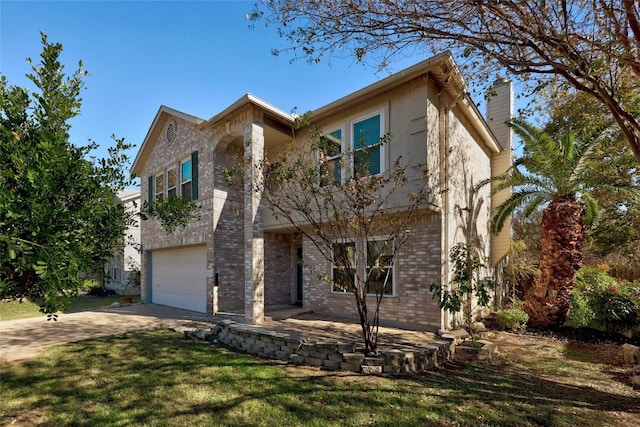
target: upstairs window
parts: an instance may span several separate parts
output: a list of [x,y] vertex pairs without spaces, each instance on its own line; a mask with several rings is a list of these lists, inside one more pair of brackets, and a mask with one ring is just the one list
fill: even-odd
[[193,160],[189,159],[181,163],[181,195],[183,198],[192,199],[192,161]]
[[320,185],[322,186],[331,185],[340,182],[342,178],[342,136],[342,129],[339,129],[321,137],[320,146]]
[[381,115],[378,113],[370,117],[353,123],[352,133],[354,156],[354,173],[376,175],[380,174],[382,170],[382,147],[381,140],[383,133]]
[[173,197],[177,196],[177,182],[178,180],[177,169],[178,168],[174,167],[167,171],[167,193],[168,197]]
[[155,200],[160,201],[162,201],[164,197],[164,174],[160,174],[155,177]]
[[150,204],[156,201],[161,201],[166,197],[181,197],[196,200],[198,199],[198,152],[194,151],[189,158],[177,164],[172,165],[161,173],[157,175],[152,175],[148,177],[148,195]]

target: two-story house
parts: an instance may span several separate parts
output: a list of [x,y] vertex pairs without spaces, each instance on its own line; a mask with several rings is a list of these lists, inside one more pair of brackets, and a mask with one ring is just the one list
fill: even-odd
[[[142,301],[209,313],[226,312],[243,313],[248,322],[261,323],[265,306],[297,303],[320,314],[356,316],[353,297],[324,282],[310,268],[331,273],[331,264],[319,256],[313,244],[267,210],[252,186],[229,186],[224,170],[237,164],[238,158],[259,159],[291,142],[294,116],[252,95],[246,95],[207,121],[163,106],[157,113],[131,169],[141,180],[142,200],[151,201],[173,196],[192,198],[200,208],[200,219],[168,235],[155,220],[142,221]],[[504,171],[511,162],[511,134],[505,124],[514,109],[510,82],[497,81],[488,100],[488,120],[483,118],[467,93],[467,87],[451,54],[446,52],[426,60],[313,111],[310,125],[296,130],[296,141],[302,141],[311,128],[319,128],[337,142],[333,156],[355,151],[360,143],[356,136],[365,130],[371,142],[388,133],[392,140],[374,151],[371,174],[386,174],[397,158],[428,165],[431,203],[419,212],[411,226],[411,246],[401,250],[394,261],[391,287],[381,306],[381,323],[424,329],[441,329],[451,324],[447,314],[441,311],[429,288],[432,283],[449,283],[450,268],[448,256],[451,246],[465,240],[466,212],[471,211],[469,191],[481,181]],[[509,243],[509,232],[491,237],[488,226],[491,211],[505,196],[491,197],[489,187],[484,187],[474,196],[478,202],[472,225],[492,266],[505,256]],[[245,168],[245,183],[257,179],[255,169]]]

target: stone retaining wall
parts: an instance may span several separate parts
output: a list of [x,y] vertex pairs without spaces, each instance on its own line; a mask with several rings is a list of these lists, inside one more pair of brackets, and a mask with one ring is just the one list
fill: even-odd
[[453,356],[455,349],[454,339],[445,338],[410,348],[399,348],[382,352],[375,356],[365,356],[355,343],[345,343],[330,341],[314,341],[291,334],[278,332],[250,325],[237,323],[229,320],[223,320],[214,325],[208,332],[196,329],[181,330],[186,336],[221,343],[233,349],[264,358],[282,360],[293,364],[310,366],[330,370],[340,370],[371,374],[417,373],[426,371],[443,364]]

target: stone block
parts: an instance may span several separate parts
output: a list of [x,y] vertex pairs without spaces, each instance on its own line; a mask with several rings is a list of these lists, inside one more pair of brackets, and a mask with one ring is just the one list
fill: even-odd
[[288,359],[289,363],[298,364],[296,365],[301,365],[305,363],[305,357],[301,355],[293,353],[291,354],[290,354]]
[[362,365],[361,368],[361,373],[366,374],[364,375],[369,375],[373,374],[373,375],[377,374],[381,374],[383,371],[383,366]]
[[361,371],[361,367],[360,363],[354,363],[342,362],[341,365],[341,369],[342,371],[359,372]]
[[323,367],[329,370],[340,370],[342,362],[341,361],[329,360],[325,360],[321,363]]
[[628,366],[639,365],[640,363],[640,347],[635,346],[630,344],[623,344],[622,347],[624,364]]
[[286,352],[281,350],[277,350],[275,353],[275,357],[280,360],[287,360],[290,354],[291,354],[290,352]]
[[363,353],[345,353],[342,355],[344,363],[357,363],[359,366],[363,360],[364,360],[365,356]]
[[[383,366],[382,367],[382,372],[384,373],[395,374],[402,373],[403,371],[403,367],[399,365],[385,365]],[[365,367],[364,365],[363,368]]]
[[335,352],[337,353],[332,353],[327,355],[327,359],[329,360],[341,362],[343,361],[343,355],[340,353],[339,353]]
[[355,347],[356,347],[355,343],[337,343],[336,346],[336,351],[340,353],[351,353],[355,352]]
[[314,367],[319,367],[323,366],[323,360],[321,359],[310,357],[309,357],[305,359],[305,363],[303,364]]
[[320,341],[315,343],[315,347],[318,351],[329,352],[333,352],[337,351],[337,346],[335,342],[322,342]]
[[382,366],[385,364],[385,360],[384,356],[380,355],[378,356],[371,356],[365,357],[361,364],[364,366]]

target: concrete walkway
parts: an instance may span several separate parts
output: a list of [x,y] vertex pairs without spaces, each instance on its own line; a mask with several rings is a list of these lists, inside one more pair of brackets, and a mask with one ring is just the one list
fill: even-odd
[[[108,307],[68,314],[60,314],[57,321],[47,321],[45,316],[18,320],[0,321],[0,363],[11,363],[28,361],[34,358],[46,347],[89,339],[155,329],[167,329],[196,328],[205,330],[214,323],[223,319],[229,319],[239,323],[244,323],[243,315],[236,313],[220,313],[215,316],[152,304],[133,304],[119,307]],[[316,341],[361,342],[361,331],[358,321],[314,314],[303,309],[289,305],[266,307],[265,322],[258,328],[291,335]],[[380,349],[423,347],[437,338],[434,333],[392,328],[380,327],[379,333]]]
[[0,321],[0,363],[11,363],[27,361],[36,357],[42,349],[51,346],[94,338],[160,328],[167,328],[176,326],[200,326],[213,321],[213,317],[206,314],[193,312],[164,306],[141,304],[133,304],[120,307],[107,307],[94,310],[59,315],[57,321],[47,321],[46,317],[42,316],[34,318],[4,321]]

